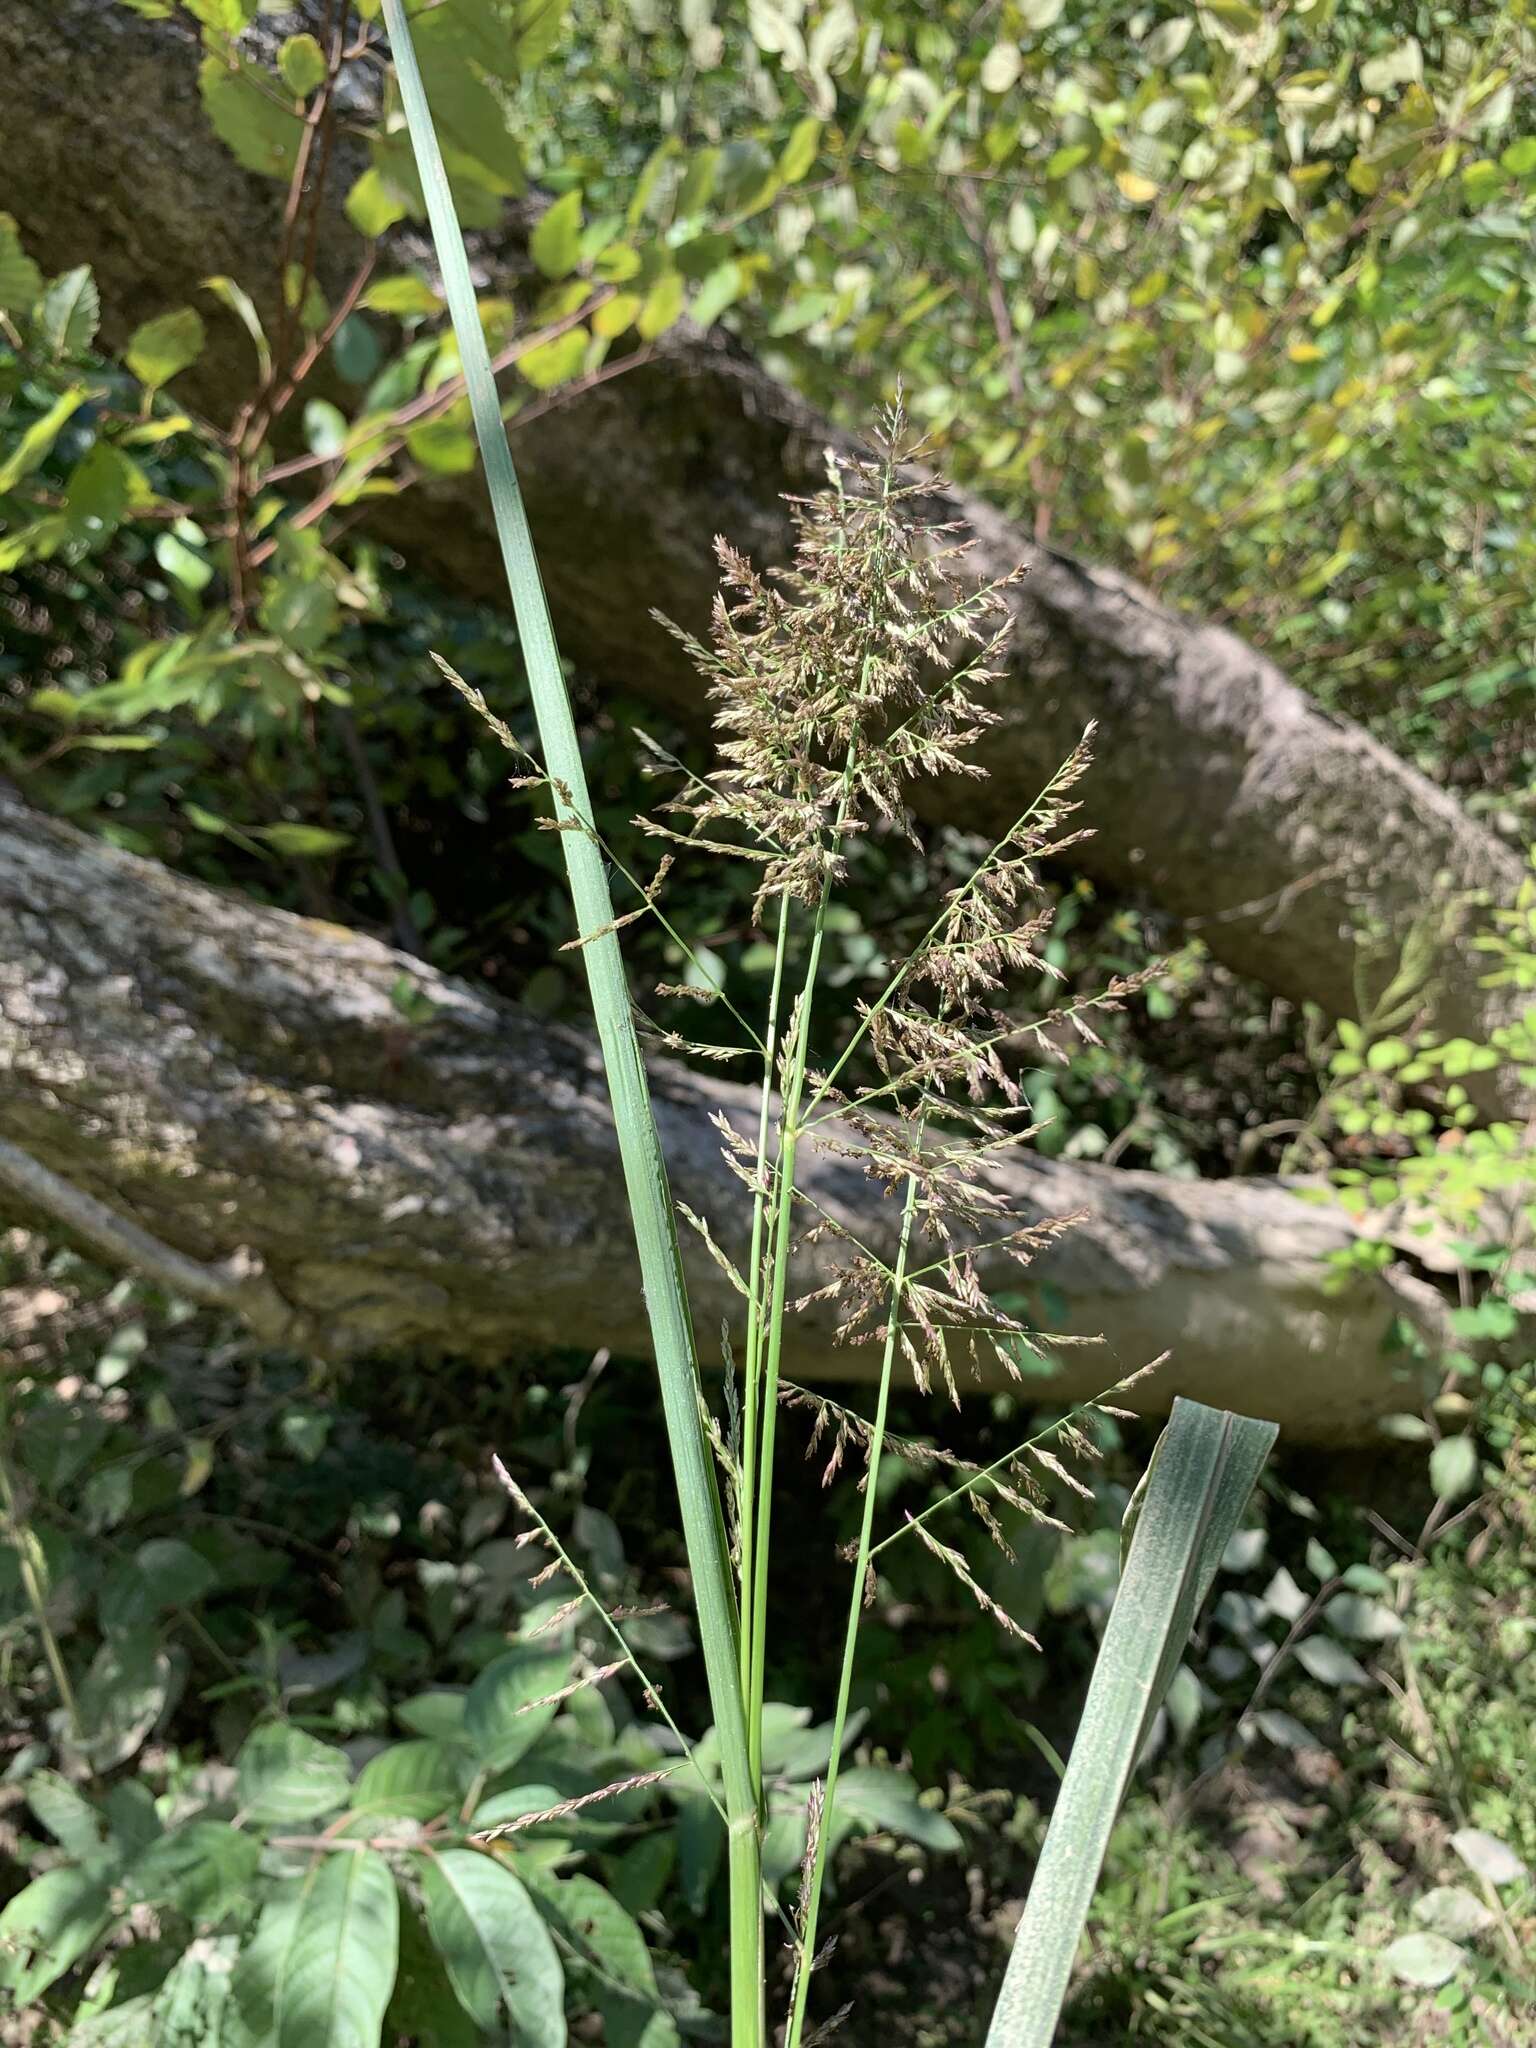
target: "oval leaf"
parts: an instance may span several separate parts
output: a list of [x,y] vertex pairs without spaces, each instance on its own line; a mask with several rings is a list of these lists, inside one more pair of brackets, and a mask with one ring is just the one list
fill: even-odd
[[456,1996],[478,2026],[491,2033],[506,2015],[531,2048],[565,2048],[564,1975],[550,1932],[521,1882],[505,1865],[488,1855],[469,1849],[457,1849],[421,1859],[422,1894],[429,1932],[444,1962]]

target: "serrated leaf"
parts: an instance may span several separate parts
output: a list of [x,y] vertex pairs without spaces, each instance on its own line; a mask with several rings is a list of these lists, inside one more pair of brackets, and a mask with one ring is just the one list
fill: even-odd
[[88,349],[96,334],[100,313],[99,293],[89,266],[81,265],[62,274],[49,285],[38,302],[34,317],[35,328],[44,347],[56,358],[79,355]]
[[325,1854],[297,1915],[278,1990],[274,2048],[378,2048],[383,2019],[393,1987],[398,1959],[399,1899],[389,1864],[372,1848]]
[[22,247],[16,222],[9,213],[0,213],[0,311],[16,315],[29,314],[42,288],[42,273]]
[[252,64],[222,54],[209,54],[202,62],[197,79],[204,107],[214,131],[244,169],[281,180],[292,176],[303,126],[300,116],[273,92],[269,77]]
[[205,329],[202,318],[194,308],[183,306],[153,318],[136,329],[129,341],[125,354],[127,367],[149,391],[158,390],[197,359],[204,347]]
[[346,1755],[286,1722],[271,1722],[254,1730],[237,1755],[237,1802],[248,1819],[264,1824],[284,1826],[317,1818],[347,1803],[351,1776]]
[[531,1748],[558,1709],[548,1698],[569,1682],[570,1654],[530,1645],[517,1645],[492,1662],[472,1683],[465,1706],[464,1733],[482,1767],[495,1773],[506,1769]]
[[421,1887],[429,1934],[442,1957],[456,1995],[477,2026],[490,2033],[506,2016],[527,2048],[565,2048],[564,1975],[555,1946],[541,1916],[520,1880],[500,1861],[471,1849],[452,1849],[420,1860]]

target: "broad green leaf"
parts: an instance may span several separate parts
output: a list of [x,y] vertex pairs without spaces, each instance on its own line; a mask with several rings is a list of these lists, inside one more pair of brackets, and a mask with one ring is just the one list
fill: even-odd
[[138,1860],[129,1876],[132,1895],[148,1904],[170,1906],[196,1923],[213,1924],[246,1902],[259,1858],[261,1841],[224,1820],[193,1819],[161,1836]]
[[603,2016],[606,2048],[678,2048],[680,2039],[675,2022],[661,2005],[651,1958],[640,1926],[604,1886],[584,1874],[561,1878],[542,1873],[530,1883],[535,1901],[577,1961],[575,1973]]
[[1307,1637],[1296,1645],[1294,1655],[1311,1676],[1330,1686],[1369,1684],[1369,1674],[1349,1651],[1330,1637],[1320,1634]]
[[378,2048],[384,2015],[394,1983],[398,1954],[399,1898],[391,1868],[378,1852],[364,1847],[325,1854],[297,1914],[275,2001],[275,2048]]
[[0,1990],[9,1991],[15,2008],[24,2011],[85,1952],[108,1921],[111,1906],[105,1883],[80,1868],[68,1867],[46,1872],[14,1896],[0,1913]]
[[429,1690],[397,1704],[394,1710],[395,1720],[416,1734],[444,1741],[463,1739],[467,1706],[467,1693]]
[[193,307],[180,307],[143,323],[130,338],[125,354],[126,365],[148,390],[159,390],[172,378],[196,360],[204,347],[205,329],[202,318]]
[[556,1947],[539,1912],[519,1879],[498,1859],[471,1849],[452,1849],[420,1859],[419,1868],[428,1929],[444,1961],[456,1995],[477,2026],[490,2033],[506,2016],[524,2048],[565,2048],[564,1977]]
[[558,1706],[548,1698],[569,1681],[570,1653],[523,1643],[510,1649],[479,1674],[470,1689],[465,1709],[464,1732],[483,1768],[493,1772],[505,1770],[529,1750],[553,1718]]
[[132,496],[136,473],[134,464],[116,448],[105,441],[97,441],[71,472],[65,488],[65,514],[79,537],[93,543],[106,538],[119,525]]
[[685,298],[684,280],[679,272],[669,270],[655,283],[647,294],[635,324],[640,335],[646,341],[654,340],[676,323],[683,313]]
[[110,1770],[136,1753],[166,1711],[172,1690],[173,1670],[170,1656],[148,1631],[105,1641],[93,1659],[79,1693],[80,1747],[98,1773]]
[[623,333],[632,324],[643,303],[639,295],[628,292],[618,292],[594,311],[591,324],[594,333],[603,339],[610,340]]
[[533,230],[529,240],[529,249],[534,261],[546,277],[558,280],[570,274],[579,261],[582,218],[582,197],[579,190],[570,190],[550,205]]
[[814,117],[804,117],[796,123],[779,161],[779,175],[786,185],[796,183],[806,176],[814,164],[819,150],[822,128],[821,122]]
[[26,1801],[36,1818],[75,1860],[84,1861],[99,1853],[105,1844],[102,1818],[94,1806],[68,1781],[56,1772],[41,1770],[32,1773],[25,1781]]
[[552,389],[578,375],[584,366],[588,339],[585,329],[576,326],[519,356],[517,363],[518,373],[537,390]]
[[34,318],[36,329],[45,348],[55,357],[78,356],[89,348],[97,329],[100,313],[99,293],[89,266],[82,265],[62,274],[49,285],[38,302]]
[[326,59],[316,38],[310,33],[298,33],[285,39],[278,52],[278,68],[284,82],[297,98],[306,98],[325,78],[327,70]]
[[354,1811],[381,1811],[422,1820],[435,1818],[455,1806],[463,1791],[462,1751],[438,1741],[416,1740],[392,1745],[366,1763],[353,1788],[350,1804]]
[[395,1984],[385,2019],[385,2039],[391,2042],[403,2039],[412,2041],[416,2048],[479,2048],[484,2038],[455,1995],[444,1964],[417,1912],[403,1905],[399,1931],[399,1958]]
[[745,279],[740,265],[733,259],[728,259],[706,275],[688,310],[690,316],[700,328],[708,328],[730,306],[740,298],[745,287]]
[[1438,1498],[1444,1500],[1455,1499],[1474,1491],[1479,1479],[1479,1457],[1475,1440],[1466,1434],[1444,1437],[1433,1449],[1429,1463],[1429,1476]]
[[915,1782],[904,1773],[873,1767],[859,1767],[839,1774],[834,1815],[838,1821],[855,1821],[863,1829],[890,1834],[940,1852],[956,1852],[963,1846],[962,1838],[951,1820],[920,1803]]
[[211,126],[245,170],[284,180],[292,175],[302,131],[302,118],[275,93],[269,76],[251,62],[221,54],[209,54],[199,69],[199,88]]
[[0,311],[20,316],[29,313],[42,288],[42,273],[22,247],[16,222],[9,213],[0,213]]
[[345,203],[347,217],[360,233],[374,239],[407,215],[409,209],[407,200],[381,173],[377,167],[369,167],[353,184]]
[[1275,1427],[1179,1398],[1127,1513],[1124,1566],[1076,1736],[987,2036],[987,2048],[1050,2048],[1115,1818],[1154,1719],[1180,1660],[1194,1621],[1277,1433]]
[[86,389],[76,386],[61,393],[46,412],[27,428],[0,467],[0,494],[10,491],[45,460],[63,428],[87,397]]
[[253,1822],[283,1826],[314,1819],[348,1803],[351,1772],[345,1754],[286,1722],[271,1722],[254,1730],[237,1756],[238,1783],[236,1797],[243,1815]]

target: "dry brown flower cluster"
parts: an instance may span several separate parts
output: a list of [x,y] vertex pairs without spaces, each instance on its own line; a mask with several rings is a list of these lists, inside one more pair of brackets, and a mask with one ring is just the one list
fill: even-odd
[[[966,575],[968,549],[951,526],[924,521],[934,491],[896,411],[876,459],[829,459],[829,489],[796,505],[798,544],[792,568],[766,579],[723,541],[716,543],[723,574],[709,645],[678,632],[714,697],[720,766],[682,789],[654,833],[739,854],[760,864],[757,915],[787,898],[819,912],[844,874],[855,836],[876,829],[914,833],[907,801],[914,780],[938,774],[985,775],[973,750],[996,716],[985,700],[1011,626],[1008,595],[1016,575],[980,585]],[[938,1380],[958,1400],[955,1360],[988,1351],[1016,1376],[1019,1341],[1044,1341],[990,1297],[977,1264],[983,1253],[1023,1264],[1076,1219],[1013,1226],[993,1166],[999,1155],[1038,1134],[1015,1074],[1017,1053],[1060,1059],[1062,1041],[1096,1042],[1093,1013],[1114,1007],[1137,983],[1118,979],[1096,995],[1022,1018],[1003,1007],[1012,981],[1056,976],[1043,951],[1053,912],[1037,876],[1040,864],[1077,841],[1075,789],[1091,762],[1091,730],[1042,793],[962,884],[945,895],[928,930],[877,1000],[863,1005],[849,1043],[830,1069],[805,1072],[796,1136],[851,1160],[892,1189],[915,1185],[914,1246],[926,1242],[932,1257],[914,1261],[892,1310],[893,1271],[824,1213],[811,1217],[804,1242],[843,1239],[834,1277],[794,1306],[835,1298],[845,1341],[879,1341],[896,1313],[900,1351],[921,1389]],[[808,1027],[803,991],[776,1050],[785,1094]],[[736,1133],[723,1126],[731,1166],[749,1184],[767,1168]],[[853,1090],[846,1078],[860,1054],[869,1085]]]

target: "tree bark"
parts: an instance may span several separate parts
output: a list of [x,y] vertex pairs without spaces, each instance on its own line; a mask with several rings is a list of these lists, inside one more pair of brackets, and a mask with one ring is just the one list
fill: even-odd
[[[332,1354],[435,1350],[498,1358],[540,1346],[649,1348],[614,1138],[595,1048],[363,935],[217,893],[43,816],[0,787],[0,1211],[63,1226],[107,1257],[157,1272],[171,1288],[232,1307],[267,1339]],[[1019,1222],[1083,1211],[1083,1220],[1024,1275],[1041,1321],[1105,1343],[1064,1349],[1042,1399],[1095,1393],[1168,1348],[1173,1358],[1132,1397],[1154,1411],[1179,1393],[1276,1417],[1297,1439],[1331,1441],[1368,1437],[1374,1417],[1417,1400],[1383,1348],[1393,1318],[1406,1315],[1435,1349],[1443,1340],[1438,1296],[1400,1269],[1327,1292],[1325,1258],[1352,1242],[1348,1222],[1270,1182],[1202,1183],[1019,1156],[996,1171]],[[656,1060],[651,1075],[674,1188],[737,1257],[743,1191],[723,1163],[711,1111],[755,1134],[751,1090]],[[855,1165],[814,1151],[803,1176],[814,1198],[878,1251],[892,1251],[899,1218]],[[873,1350],[838,1348],[825,1310],[794,1319],[788,1372],[812,1380],[867,1377]],[[688,1231],[689,1281],[706,1363],[741,1299]],[[797,1285],[825,1277],[826,1247],[803,1252]],[[1022,1284],[1010,1264],[998,1284]]]
[[[1510,899],[1522,872],[1516,854],[1361,729],[1324,713],[1238,637],[1170,610],[1125,577],[1038,546],[978,498],[952,491],[941,507],[976,535],[978,575],[1028,564],[986,785],[928,791],[928,813],[994,829],[1013,816],[1094,718],[1101,727],[1099,763],[1084,793],[1096,836],[1076,854],[1084,870],[1193,919],[1216,957],[1289,997],[1355,1015],[1362,927],[1384,934],[1383,979],[1416,918],[1480,891]],[[761,562],[783,561],[791,540],[781,493],[815,488],[834,429],[720,340],[683,335],[657,360],[518,432],[515,447],[564,648],[589,670],[699,715],[697,684],[649,613],[654,605],[697,628],[714,586],[711,537],[721,530]],[[241,171],[209,130],[196,95],[197,43],[182,23],[147,21],[108,0],[12,0],[0,13],[0,57],[10,135],[5,195],[35,256],[53,268],[88,260],[98,273],[109,341],[226,269],[270,307],[281,192]],[[437,480],[379,508],[377,524],[421,569],[477,595],[501,598],[501,571],[479,477]],[[1510,998],[1482,990],[1465,918],[1443,941],[1427,1006],[1440,1030],[1479,1037],[1510,1012]],[[187,384],[198,399],[226,411],[250,375],[235,323],[213,320],[217,340]],[[339,212],[350,172],[343,147],[332,184],[320,269],[333,288],[359,246]],[[484,251],[489,270],[521,259],[516,232]],[[1489,1108],[1518,1106],[1496,1078],[1483,1084]]]

